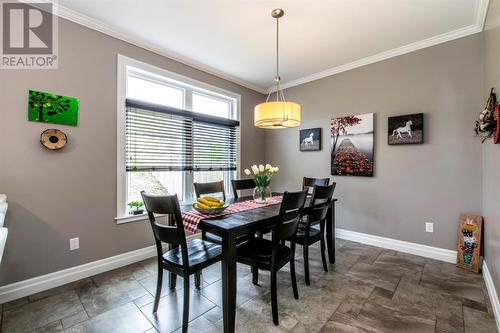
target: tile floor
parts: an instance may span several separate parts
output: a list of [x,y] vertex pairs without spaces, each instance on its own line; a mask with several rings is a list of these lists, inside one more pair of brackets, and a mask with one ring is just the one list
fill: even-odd
[[[338,239],[336,264],[330,265],[328,274],[323,272],[318,247],[312,247],[310,256],[311,286],[306,286],[303,281],[303,262],[297,258],[297,268],[300,300],[294,300],[287,266],[279,275],[279,306],[280,326],[274,326],[271,319],[269,276],[265,271],[260,274],[260,286],[253,286],[250,271],[246,266],[238,266],[238,282],[236,332],[476,332],[497,332],[482,276],[457,269],[454,265],[433,260]],[[138,263],[1,305],[1,332],[139,332],[180,332],[182,309],[182,289],[169,290],[165,281],[159,309],[156,315],[151,314],[156,275],[155,257]],[[222,332],[220,264],[217,264],[204,271],[201,290],[191,289],[190,332]],[[297,256],[302,256],[299,246]],[[176,284],[182,287],[182,279]]]

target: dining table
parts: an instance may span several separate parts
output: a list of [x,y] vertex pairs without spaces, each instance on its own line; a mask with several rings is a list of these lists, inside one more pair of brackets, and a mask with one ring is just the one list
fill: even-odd
[[[236,239],[241,236],[253,234],[258,230],[276,225],[279,214],[280,204],[264,205],[261,207],[221,216],[207,218],[200,221],[198,225],[198,230],[216,235],[220,237],[222,241],[221,278],[222,282],[222,301],[223,323],[223,332],[228,333],[233,333],[235,329],[236,297],[237,293],[237,244]],[[330,263],[335,263],[335,206],[337,199],[333,198],[327,215],[326,226],[326,238],[328,258]],[[229,204],[242,201],[253,200],[253,196],[243,196],[236,199],[229,199],[225,202]],[[192,205],[181,205],[181,211],[190,211],[193,209]],[[273,196],[283,195],[280,193],[273,193]]]

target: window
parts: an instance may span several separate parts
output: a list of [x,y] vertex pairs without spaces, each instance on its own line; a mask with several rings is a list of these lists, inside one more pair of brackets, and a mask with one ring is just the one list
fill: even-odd
[[184,108],[184,90],[179,88],[174,87],[147,79],[133,74],[132,72],[127,75],[127,97],[136,100],[141,100],[157,104],[175,107],[180,109]]
[[194,92],[193,93],[192,99],[193,105],[192,107],[193,111],[212,115],[225,118],[231,118],[231,103],[227,100],[219,99]]
[[140,191],[161,194],[177,194],[180,201],[191,201],[194,197],[193,182],[206,182],[224,180],[226,196],[232,196],[231,181],[236,177],[238,166],[238,150],[239,124],[237,120],[239,100],[240,96],[124,57],[119,56],[118,101],[120,106],[118,110],[118,200],[117,213],[118,219],[128,216],[128,202],[141,200]]

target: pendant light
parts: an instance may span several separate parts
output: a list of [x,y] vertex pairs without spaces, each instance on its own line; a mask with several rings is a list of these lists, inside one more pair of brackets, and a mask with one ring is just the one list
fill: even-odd
[[274,93],[270,92],[265,103],[262,103],[255,106],[254,115],[254,126],[261,128],[269,128],[274,129],[295,127],[300,125],[301,119],[301,106],[297,103],[286,101],[285,97],[280,85],[281,79],[279,75],[279,19],[284,15],[284,11],[281,9],[274,9],[271,14],[276,20],[276,75],[275,79],[276,85],[276,101],[270,101],[271,95]]

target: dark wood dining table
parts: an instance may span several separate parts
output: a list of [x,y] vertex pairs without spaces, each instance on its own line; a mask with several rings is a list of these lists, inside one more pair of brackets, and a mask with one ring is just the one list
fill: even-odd
[[[271,226],[276,223],[279,213],[280,205],[276,204],[257,208],[223,216],[201,220],[197,229],[217,235],[222,238],[222,260],[221,264],[222,282],[222,293],[223,331],[227,333],[235,332],[236,293],[237,289],[237,283],[236,268],[237,264],[236,257],[236,237],[251,234],[257,230],[267,226]],[[335,263],[335,239],[334,235],[335,221],[335,204],[338,199],[333,199],[327,216],[326,229],[326,236],[328,257],[330,263]],[[227,200],[229,203],[250,200],[254,198],[248,197],[241,197],[235,200]],[[180,208],[184,211],[193,209],[190,205],[184,205]]]

